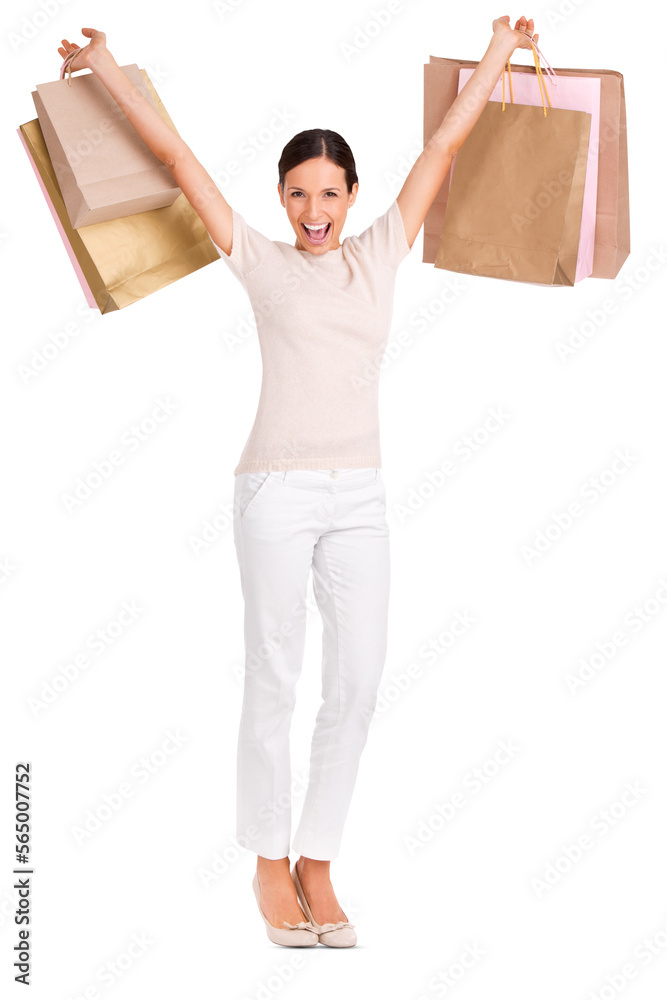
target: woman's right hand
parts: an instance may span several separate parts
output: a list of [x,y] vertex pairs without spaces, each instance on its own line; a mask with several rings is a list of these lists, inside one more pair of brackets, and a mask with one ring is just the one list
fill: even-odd
[[91,40],[86,46],[82,47],[66,39],[62,39],[62,46],[58,47],[58,51],[63,59],[72,51],[79,50],[78,54],[70,61],[69,68],[72,72],[86,68],[93,69],[96,58],[106,50],[106,36],[104,32],[89,28],[82,28],[82,34]]

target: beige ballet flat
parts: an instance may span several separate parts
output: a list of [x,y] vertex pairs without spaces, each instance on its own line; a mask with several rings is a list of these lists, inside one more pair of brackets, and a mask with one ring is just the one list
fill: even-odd
[[256,871],[252,882],[253,888],[260,912],[265,923],[268,937],[274,943],[286,946],[310,946],[318,944],[318,933],[309,921],[300,921],[296,924],[291,924],[285,921],[286,929],[279,928],[271,924],[267,919],[261,907],[261,895],[257,873]]
[[330,947],[351,947],[357,943],[357,937],[353,924],[347,921],[330,922],[320,925],[314,919],[299,879],[295,863],[291,871],[292,878],[295,885],[299,901],[310,923],[319,935],[319,942]]

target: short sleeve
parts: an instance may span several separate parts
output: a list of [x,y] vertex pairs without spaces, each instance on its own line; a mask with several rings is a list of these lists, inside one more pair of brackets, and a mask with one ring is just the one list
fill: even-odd
[[213,241],[222,258],[241,283],[245,283],[246,277],[265,260],[270,253],[275,251],[275,244],[261,233],[248,225],[242,215],[232,208],[232,250],[230,256]]
[[377,217],[369,227],[360,234],[357,238],[364,251],[383,262],[390,268],[396,268],[404,258],[409,255],[411,248],[407,239],[398,202],[395,198],[385,213]]

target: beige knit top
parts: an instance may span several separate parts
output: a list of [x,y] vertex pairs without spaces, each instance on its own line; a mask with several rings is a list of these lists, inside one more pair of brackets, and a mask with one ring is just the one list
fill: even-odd
[[337,469],[381,466],[378,408],[378,374],[391,323],[397,266],[410,252],[397,200],[358,236],[347,236],[339,247],[317,256],[281,241],[272,241],[248,225],[240,214],[233,210],[233,244],[230,256],[218,247],[221,256],[246,290],[255,316],[263,367],[259,402],[255,420],[234,474],[289,469]]

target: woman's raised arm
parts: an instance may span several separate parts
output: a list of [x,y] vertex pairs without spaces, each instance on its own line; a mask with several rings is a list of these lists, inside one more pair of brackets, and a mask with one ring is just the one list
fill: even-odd
[[106,46],[105,33],[89,28],[82,28],[82,34],[90,39],[89,44],[82,48],[64,38],[58,52],[63,58],[76,49],[81,49],[69,64],[72,70],[89,68],[101,81],[150,149],[167,167],[188,200],[203,222],[213,241],[229,255],[232,248],[232,209],[208,173],[189,147],[163,120],[158,113],[124,74]]
[[489,47],[471,76],[454,101],[439,127],[413,165],[396,199],[399,206],[408,243],[412,245],[450,168],[452,160],[479,118],[508,60],[515,48],[531,48],[531,36],[537,44],[538,34],[533,35],[533,19],[520,18],[512,30],[509,15],[493,20],[493,34]]

